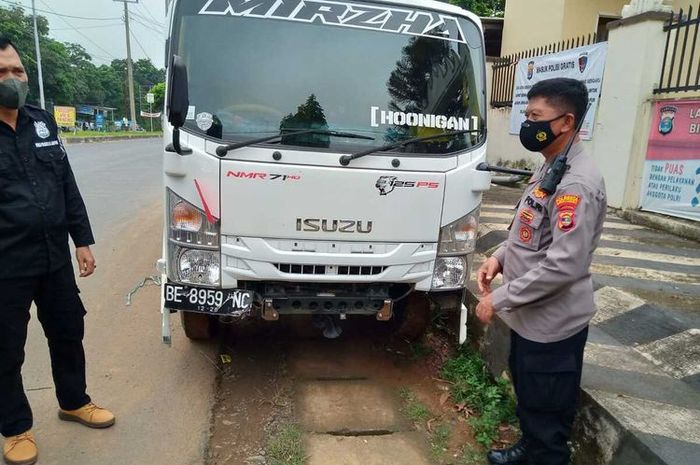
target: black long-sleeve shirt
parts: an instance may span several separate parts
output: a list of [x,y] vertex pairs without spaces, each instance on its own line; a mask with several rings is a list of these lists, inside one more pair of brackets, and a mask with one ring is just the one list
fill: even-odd
[[19,112],[16,130],[0,121],[0,279],[35,276],[53,272],[68,264],[71,260],[68,239],[69,233],[76,247],[88,246],[95,243],[85,206],[74,177],[54,119],[47,111],[26,104]]

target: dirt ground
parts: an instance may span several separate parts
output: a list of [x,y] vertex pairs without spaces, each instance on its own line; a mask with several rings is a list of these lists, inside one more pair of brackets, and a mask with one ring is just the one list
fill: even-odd
[[[465,446],[477,450],[471,429],[462,414],[458,412],[448,398],[449,382],[440,379],[440,368],[452,350],[444,334],[431,334],[422,343],[409,343],[376,334],[377,321],[351,322],[340,339],[327,340],[308,329],[312,323],[301,318],[292,324],[269,323],[244,330],[223,329],[212,344],[218,347],[218,392],[212,418],[212,435],[208,453],[208,465],[277,464],[266,453],[268,441],[285,425],[298,425],[303,434],[308,464],[341,465],[364,464],[368,465],[456,463]],[[416,401],[428,408],[430,416],[420,421],[412,420],[404,411],[401,392],[411,392]],[[431,454],[431,437],[437,423],[447,424],[450,432],[446,450]]]

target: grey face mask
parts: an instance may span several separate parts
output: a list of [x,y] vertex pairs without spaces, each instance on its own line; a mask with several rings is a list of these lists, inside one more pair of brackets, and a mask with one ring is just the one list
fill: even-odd
[[19,109],[25,105],[27,96],[29,91],[28,83],[12,78],[0,81],[0,107],[15,109]]

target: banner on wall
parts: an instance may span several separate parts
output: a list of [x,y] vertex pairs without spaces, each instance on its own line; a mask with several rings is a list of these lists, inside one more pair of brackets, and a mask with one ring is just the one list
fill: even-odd
[[58,126],[61,127],[75,127],[76,119],[76,109],[72,107],[54,106],[54,117]]
[[534,84],[547,79],[560,77],[571,78],[584,81],[588,88],[590,106],[580,133],[580,137],[585,140],[591,140],[604,72],[607,49],[607,42],[567,50],[562,52],[530,58],[526,58],[519,61],[516,68],[514,94],[510,125],[510,134],[519,134],[522,122],[526,120],[525,111],[528,103],[527,94]]
[[700,100],[657,101],[654,107],[644,172],[641,199],[641,208],[645,210],[693,220],[700,221]]

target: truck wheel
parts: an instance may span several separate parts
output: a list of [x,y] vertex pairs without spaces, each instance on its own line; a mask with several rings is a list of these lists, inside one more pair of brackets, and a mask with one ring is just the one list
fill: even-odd
[[180,313],[182,326],[187,337],[192,340],[206,340],[211,337],[214,324],[213,319],[209,315],[182,311]]
[[425,333],[431,322],[432,309],[430,300],[425,293],[418,292],[414,292],[394,306],[394,317],[389,323],[392,327],[394,335],[400,338],[412,341],[420,339]]

